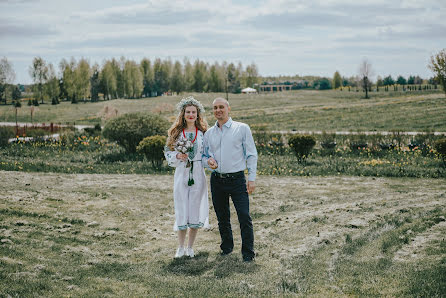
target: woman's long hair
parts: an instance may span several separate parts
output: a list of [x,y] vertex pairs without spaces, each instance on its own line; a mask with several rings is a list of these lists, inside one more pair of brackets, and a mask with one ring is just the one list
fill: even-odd
[[197,113],[197,118],[195,122],[195,126],[204,133],[208,130],[208,124],[203,115],[201,115],[199,107],[193,104],[189,104],[184,106],[174,122],[168,131],[167,147],[174,151],[174,146],[178,138],[182,132],[187,126],[187,124],[184,116],[186,107],[191,106],[196,107]]

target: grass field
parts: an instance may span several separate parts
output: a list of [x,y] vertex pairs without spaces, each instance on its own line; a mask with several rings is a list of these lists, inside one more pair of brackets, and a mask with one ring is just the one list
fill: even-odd
[[441,297],[446,291],[446,216],[444,179],[373,178],[369,177],[288,177],[260,176],[257,181],[257,191],[251,198],[251,210],[255,233],[256,262],[250,265],[241,262],[239,233],[236,218],[232,213],[236,244],[235,252],[226,258],[218,255],[219,236],[214,212],[210,209],[211,230],[199,232],[196,246],[197,258],[173,260],[177,240],[172,229],[173,222],[172,175],[123,175],[31,173],[12,172],[0,172],[0,296],[24,297],[47,296],[198,296],[215,297],[316,295],[321,296],[418,296]]
[[[255,95],[241,95],[230,94],[230,100],[233,118],[247,123],[251,125],[268,124],[268,130],[301,130],[314,131],[318,130],[333,131],[388,131],[392,130],[415,131],[446,131],[446,96],[440,91],[425,91],[418,93],[386,92],[372,93],[372,99],[364,100],[362,92],[332,91],[301,91],[266,93]],[[115,100],[102,102],[73,104],[65,102],[55,106],[48,104],[39,106],[33,117],[34,122],[45,122],[86,124],[105,123],[101,119],[106,106],[116,108],[119,114],[140,111],[149,111],[161,114],[170,120],[176,115],[175,106],[182,96],[164,96],[160,97],[132,100]],[[214,118],[211,112],[212,102],[215,97],[220,96],[224,97],[224,94],[200,93],[193,95],[203,103],[207,111],[207,119],[209,123],[214,123]],[[0,121],[15,122],[15,112],[11,106],[0,106]],[[24,105],[18,112],[18,122],[31,122],[30,107]]]

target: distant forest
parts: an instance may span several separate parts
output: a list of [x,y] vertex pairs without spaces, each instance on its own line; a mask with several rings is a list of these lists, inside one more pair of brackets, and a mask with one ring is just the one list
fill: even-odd
[[[84,58],[77,60],[72,57],[69,61],[63,58],[58,67],[58,73],[53,63],[47,63],[42,57],[35,57],[29,68],[29,73],[34,83],[28,86],[11,84],[15,75],[13,68],[6,58],[2,59],[0,65],[0,100],[6,104],[8,100],[17,100],[23,92],[31,97],[27,104],[38,105],[45,102],[57,104],[62,100],[70,102],[108,100],[119,98],[133,98],[150,97],[183,92],[217,92],[240,93],[243,88],[250,87],[258,89],[260,85],[273,85],[277,84],[290,85],[292,90],[301,89],[313,89],[322,90],[349,87],[359,88],[363,85],[359,76],[343,77],[337,70],[332,78],[315,76],[260,76],[257,65],[253,63],[244,67],[241,62],[236,64],[226,62],[209,64],[198,59],[193,62],[186,58],[181,62],[168,59],[163,60],[159,58],[152,60],[145,58],[138,62],[122,57],[118,59],[105,60],[101,67],[97,64],[90,65],[89,61]],[[389,75],[383,78],[379,75],[375,86],[435,84],[434,79],[423,79],[418,76],[410,76],[406,79],[401,75],[394,79]]]

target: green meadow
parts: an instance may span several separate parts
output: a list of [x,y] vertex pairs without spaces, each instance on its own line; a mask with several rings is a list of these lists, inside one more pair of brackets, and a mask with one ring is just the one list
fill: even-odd
[[[232,117],[254,126],[266,124],[269,130],[339,131],[388,131],[395,130],[424,132],[425,131],[446,131],[446,99],[443,92],[439,91],[390,92],[371,92],[371,99],[363,99],[363,92],[302,90],[259,94],[258,95],[230,94],[229,99],[232,110]],[[34,110],[33,123],[60,123],[93,124],[100,123],[104,124],[107,110],[115,109],[120,114],[132,112],[143,111],[158,113],[170,119],[176,114],[175,106],[182,96],[164,96],[155,98],[135,99],[123,99],[90,103],[83,103],[73,104],[65,102],[55,106],[48,104],[41,105]],[[207,93],[192,94],[203,103],[207,111],[206,116],[209,123],[213,123],[212,106],[213,99],[226,94]],[[15,110],[10,106],[0,106],[0,121],[15,122]],[[31,122],[31,114],[29,105],[23,104],[22,108],[18,109],[18,122]]]

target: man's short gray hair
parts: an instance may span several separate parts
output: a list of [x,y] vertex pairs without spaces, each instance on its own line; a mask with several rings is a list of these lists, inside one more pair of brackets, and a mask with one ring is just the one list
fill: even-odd
[[213,103],[214,105],[216,101],[223,101],[229,108],[230,106],[230,105],[228,101],[224,98],[220,97],[218,97],[214,99]]

